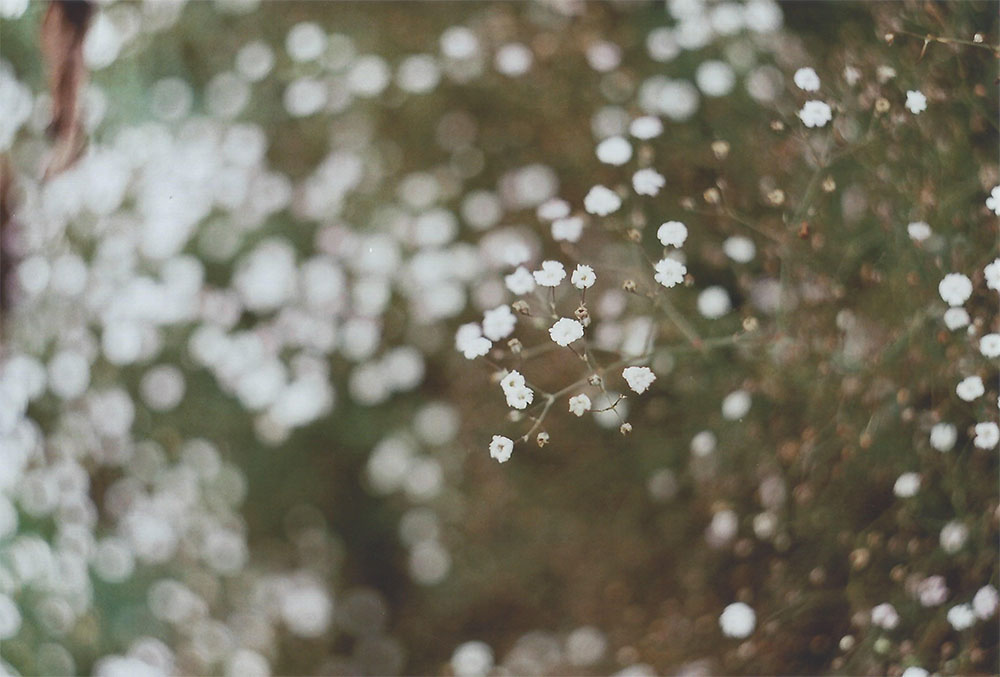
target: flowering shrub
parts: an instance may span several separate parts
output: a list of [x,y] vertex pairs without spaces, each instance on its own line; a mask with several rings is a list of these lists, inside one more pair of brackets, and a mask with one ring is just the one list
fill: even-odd
[[89,76],[79,93],[81,149],[45,138],[57,107],[37,51],[44,4],[0,1],[0,150],[3,154],[3,339],[0,372],[0,667],[27,674],[584,673],[988,673],[997,669],[998,252],[997,15],[989,6],[745,2],[414,4],[99,3],[79,51]]

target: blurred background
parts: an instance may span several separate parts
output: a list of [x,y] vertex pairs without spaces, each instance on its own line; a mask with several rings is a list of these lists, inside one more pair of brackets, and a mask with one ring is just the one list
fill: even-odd
[[[426,2],[97,2],[78,44],[45,26],[49,3],[0,0],[0,151],[3,155],[2,343],[0,358],[0,668],[12,674],[453,674],[904,674],[995,674],[998,670],[997,356],[998,180],[998,2]],[[604,365],[641,354],[658,380],[609,412],[573,416],[559,399],[540,425],[550,441],[543,447],[500,399],[497,368],[523,364],[500,340],[486,362],[455,351],[455,330],[516,299],[503,282],[519,262],[534,270],[545,259],[593,265],[598,283],[586,293],[589,344]],[[537,317],[520,317],[514,335],[532,356],[519,369],[552,393],[579,379],[579,360],[552,345]],[[686,223],[686,283],[657,297],[650,263],[663,255],[656,228],[670,219]],[[76,136],[51,124],[65,94],[48,79],[62,67],[79,75]],[[598,183],[619,192],[623,208],[603,218],[584,208],[584,196]],[[809,99],[830,104],[833,120],[814,130],[797,114]],[[629,140],[625,163],[602,161],[594,147],[613,136]],[[487,451],[493,434],[519,440],[510,462],[498,464]],[[643,195],[630,179],[638,168],[655,168],[663,188]],[[609,369],[605,402],[608,407],[627,385]],[[566,281],[557,306],[568,317],[579,303]],[[800,68],[818,73],[818,88],[799,85]]]

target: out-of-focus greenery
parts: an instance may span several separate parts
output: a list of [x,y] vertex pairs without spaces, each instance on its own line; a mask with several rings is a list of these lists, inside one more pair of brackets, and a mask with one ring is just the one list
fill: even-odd
[[[537,230],[547,259],[601,261],[599,288],[612,289],[661,253],[654,226],[675,218],[688,224],[687,267],[698,289],[721,284],[732,296],[734,311],[715,321],[699,316],[696,289],[678,289],[673,301],[700,337],[726,344],[700,351],[642,294],[629,298],[626,314],[649,316],[663,326],[652,362],[659,378],[649,394],[628,398],[631,436],[567,415],[561,401],[545,426],[553,441],[542,449],[521,444],[510,462],[499,466],[485,453],[490,436],[502,432],[506,414],[488,366],[469,363],[449,348],[458,319],[476,321],[474,309],[440,327],[407,324],[401,298],[385,318],[385,332],[395,344],[446,345],[427,354],[423,386],[375,408],[356,404],[345,393],[349,365],[333,358],[330,377],[340,388],[334,411],[275,446],[260,443],[242,408],[205,372],[192,369],[183,403],[168,415],[137,410],[134,432],[170,448],[178,439],[209,438],[247,475],[248,495],[242,510],[252,560],[264,568],[288,566],[297,557],[284,544],[296,514],[323,525],[333,546],[328,573],[334,589],[368,585],[386,597],[391,632],[406,650],[405,674],[443,673],[456,645],[483,639],[500,659],[530,632],[562,633],[590,624],[606,633],[610,650],[589,672],[606,674],[641,662],[662,673],[701,669],[710,674],[888,674],[914,664],[945,674],[992,674],[998,670],[997,616],[959,633],[948,624],[946,610],[998,579],[998,451],[973,446],[972,425],[997,419],[996,363],[978,354],[978,336],[997,330],[997,293],[984,288],[982,268],[997,256],[997,218],[982,204],[997,179],[997,56],[981,46],[923,41],[925,34],[998,42],[996,2],[782,3],[786,27],[769,58],[787,81],[774,104],[761,104],[738,85],[730,96],[702,99],[697,114],[647,144],[667,185],[655,199],[628,198],[620,214],[590,224],[580,244],[553,242],[530,209],[505,214],[503,223]],[[281,76],[260,83],[241,117],[268,132],[268,164],[296,181],[310,174],[336,137],[364,128],[393,161],[384,172],[397,176],[448,163],[450,154],[435,141],[442,116],[459,109],[475,120],[484,167],[463,188],[493,190],[506,170],[542,162],[559,176],[561,197],[578,206],[592,184],[627,184],[630,174],[595,161],[591,117],[604,105],[633,106],[636,85],[656,73],[690,80],[701,61],[731,57],[714,44],[662,64],[646,58],[645,36],[669,21],[661,3],[587,3],[573,19],[547,25],[535,16],[548,10],[534,3],[406,3],[272,2],[249,14],[228,14],[203,1],[187,5],[174,26],[127,49],[113,65],[90,75],[107,96],[107,116],[93,138],[150,117],[148,90],[161,77],[181,77],[198,94],[250,38],[276,46]],[[533,46],[537,61],[528,77],[513,80],[491,70],[465,84],[444,81],[429,95],[408,98],[393,91],[342,114],[290,119],[282,104],[283,89],[299,68],[279,51],[290,26],[309,20],[394,63],[405,54],[434,51],[444,28],[473,24],[496,44],[517,40]],[[376,497],[364,475],[371,450],[389,432],[409,428],[416,410],[433,399],[456,405],[463,423],[457,442],[429,451],[444,468],[445,489],[428,503],[439,517],[452,567],[442,583],[422,587],[411,579],[398,525],[412,503],[403,495]],[[159,627],[143,607],[148,584],[165,572],[140,570],[128,583],[95,587],[96,618],[73,632],[78,669]],[[36,2],[20,20],[0,24],[0,49],[20,80],[44,87],[36,31],[45,5]],[[273,664],[276,675],[352,669],[330,660],[353,649],[288,637]],[[977,286],[967,308],[977,324],[974,337],[945,329],[937,283],[949,272],[967,273]],[[798,66],[814,66],[836,115],[823,130],[805,130],[795,116],[806,97],[789,83]],[[240,253],[278,233],[306,254],[314,247],[314,231],[286,209],[241,241]],[[373,206],[394,200],[392,181],[351,196],[339,219],[366,233]],[[717,617],[733,601],[746,601],[757,613],[757,631],[745,641],[721,637]],[[577,377],[578,362],[566,356],[539,359],[527,372],[544,387],[556,390]],[[597,37],[622,47],[622,65],[612,77],[589,69],[583,51]],[[3,646],[3,659],[30,675],[39,636],[25,632]],[[911,594],[917,581],[942,574],[952,595],[943,606],[924,607]],[[732,510],[739,519],[736,538],[713,548],[705,531],[720,510]],[[720,245],[731,234],[753,238],[758,256],[746,265],[727,260]],[[761,278],[780,280],[781,310],[769,315],[751,296]],[[958,426],[958,442],[949,454],[930,448],[928,430],[938,420]],[[720,401],[739,388],[753,396],[750,412],[735,422],[721,416]],[[969,529],[967,542],[957,553],[945,553],[938,541],[942,526],[956,519]],[[987,380],[987,395],[970,404],[955,398],[955,384],[973,372]],[[870,624],[871,607],[892,601],[903,620],[885,633]],[[141,370],[109,367],[93,377],[137,391]],[[896,477],[912,470],[923,477],[919,494],[905,500],[892,494]],[[184,364],[187,331],[168,335],[162,360]],[[690,452],[691,438],[705,429],[717,436],[716,450],[703,458]],[[778,526],[770,538],[755,536],[754,519],[768,504]],[[931,104],[917,117],[903,108],[907,89],[924,91]],[[905,227],[916,220],[931,224],[934,242],[914,244]],[[232,266],[206,261],[206,280],[225,285]],[[44,430],[57,405],[40,402],[31,411]],[[585,669],[557,662],[544,671],[572,674]],[[847,65],[863,74],[853,88],[841,76]],[[521,341],[541,343],[548,336],[525,329]],[[645,227],[642,243],[630,243],[626,230]],[[650,478],[673,486],[656,498]],[[895,77],[879,82],[879,67],[895,68]],[[200,257],[196,237],[186,251]]]

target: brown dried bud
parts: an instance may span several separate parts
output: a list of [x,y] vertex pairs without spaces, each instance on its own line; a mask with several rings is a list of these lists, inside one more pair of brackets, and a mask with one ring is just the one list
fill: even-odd
[[889,100],[884,97],[879,97],[875,103],[875,109],[876,113],[883,114],[889,110],[891,106]]
[[637,286],[634,280],[630,279],[626,279],[623,283],[622,287],[624,291],[631,293],[636,293],[637,290]]
[[770,127],[772,131],[779,132],[783,131],[786,128],[783,122],[779,120],[774,120],[770,123]]
[[574,314],[578,321],[580,321],[585,327],[590,325],[590,319],[589,312],[585,305],[581,305],[575,310]]
[[634,228],[630,228],[625,232],[629,240],[634,243],[640,243],[642,240],[642,233],[638,229]]
[[622,435],[629,435],[632,431],[632,425],[628,422],[624,422],[620,427],[620,431]]
[[707,204],[718,205],[721,201],[721,193],[717,188],[713,187],[705,190],[703,194],[703,198]]
[[730,151],[730,144],[723,140],[717,140],[710,145],[715,158],[721,161],[726,159]]
[[513,338],[506,343],[513,354],[520,354],[523,348],[523,346],[519,339]]
[[546,432],[540,432],[537,436],[536,440],[539,447],[544,447],[550,440],[550,435]]
[[511,308],[518,313],[526,316],[530,316],[530,308],[527,302],[523,300],[518,300],[511,304]]
[[825,192],[829,193],[833,192],[836,188],[836,183],[832,176],[827,176],[824,180],[822,184],[822,188]]
[[600,376],[596,374],[592,374],[588,379],[588,383],[593,386],[600,386],[603,382]]
[[766,197],[769,204],[773,206],[779,206],[783,204],[785,200],[785,194],[783,190],[779,189],[774,189],[769,192]]

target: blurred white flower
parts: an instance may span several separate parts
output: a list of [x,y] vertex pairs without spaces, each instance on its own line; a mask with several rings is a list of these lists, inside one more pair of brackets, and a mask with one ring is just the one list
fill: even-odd
[[618,136],[612,136],[600,142],[596,148],[596,154],[599,160],[604,163],[616,166],[623,165],[631,159],[633,152],[631,145],[624,137]]
[[815,70],[810,67],[804,67],[797,70],[793,77],[795,85],[801,90],[811,92],[820,90],[820,80]]
[[654,169],[650,168],[639,169],[633,176],[632,181],[633,187],[636,193],[640,195],[654,196],[658,194],[665,184],[665,178],[658,172]]
[[816,100],[812,100],[806,102],[798,113],[798,116],[806,127],[812,128],[825,126],[832,118],[832,111],[829,105],[824,102]]
[[909,111],[915,115],[919,114],[927,109],[927,100],[924,94],[918,90],[911,90],[906,92],[906,99],[905,106]]
[[740,389],[729,393],[723,400],[721,407],[723,417],[728,420],[737,420],[742,418],[749,412],[751,405],[751,395],[745,390]]
[[993,358],[1000,357],[1000,334],[993,333],[982,336],[979,343],[979,347],[981,354],[988,358]]
[[707,319],[717,319],[725,315],[731,310],[732,306],[731,300],[727,291],[722,286],[711,286],[700,292],[697,301],[697,306],[700,314]]
[[566,276],[564,265],[560,262],[551,260],[542,261],[541,269],[533,272],[532,274],[536,283],[540,286],[549,287],[557,287]]
[[906,498],[915,496],[920,487],[921,483],[921,479],[920,475],[914,472],[907,472],[899,476],[896,481],[893,488],[894,493],[897,497]]
[[953,331],[970,325],[971,319],[968,313],[964,308],[958,307],[953,307],[944,312],[943,320],[948,329]]
[[951,306],[960,306],[966,302],[971,295],[973,287],[971,281],[966,275],[959,273],[949,273],[940,282],[938,287],[939,293],[942,299]]
[[883,629],[891,630],[898,626],[900,618],[893,605],[885,602],[874,607],[871,612],[871,618],[872,624]]
[[993,449],[1000,441],[1000,426],[993,422],[976,423],[975,432],[974,445],[979,448],[986,449]]
[[493,309],[485,311],[482,326],[483,333],[485,337],[492,341],[497,341],[507,337],[514,331],[517,319],[515,314],[511,310],[509,305],[504,304]]
[[947,620],[955,630],[960,632],[973,626],[976,621],[976,617],[970,604],[960,604],[951,608],[947,613]]
[[990,585],[986,585],[978,590],[974,596],[972,602],[973,609],[977,617],[983,620],[990,618],[996,611],[1000,602],[1000,596],[994,586]]
[[970,402],[982,396],[985,392],[985,386],[980,376],[969,376],[962,380],[956,387],[956,393],[963,401]]
[[969,533],[968,527],[963,523],[956,521],[951,521],[944,525],[939,535],[939,542],[943,550],[949,554],[953,554],[959,551],[966,543]]
[[930,437],[930,443],[933,448],[941,452],[949,452],[954,446],[957,439],[957,428],[951,424],[942,422],[936,424],[931,428]]
[[744,638],[749,636],[753,631],[756,625],[756,615],[753,609],[743,602],[737,602],[729,605],[724,609],[719,619],[720,628],[725,636],[736,638]]
[[931,236],[932,231],[929,225],[925,222],[913,222],[907,225],[908,236],[916,242],[923,242]]
[[532,292],[535,288],[535,282],[532,273],[522,266],[519,266],[512,274],[505,276],[504,281],[507,288],[510,292],[516,295],[523,295]]
[[551,225],[551,231],[553,239],[557,241],[564,241],[575,242],[579,241],[583,230],[583,219],[579,217],[565,217],[554,220]]
[[605,216],[615,212],[621,207],[621,198],[613,191],[602,185],[595,185],[588,192],[584,199],[584,204],[585,210],[589,213],[601,216]]

